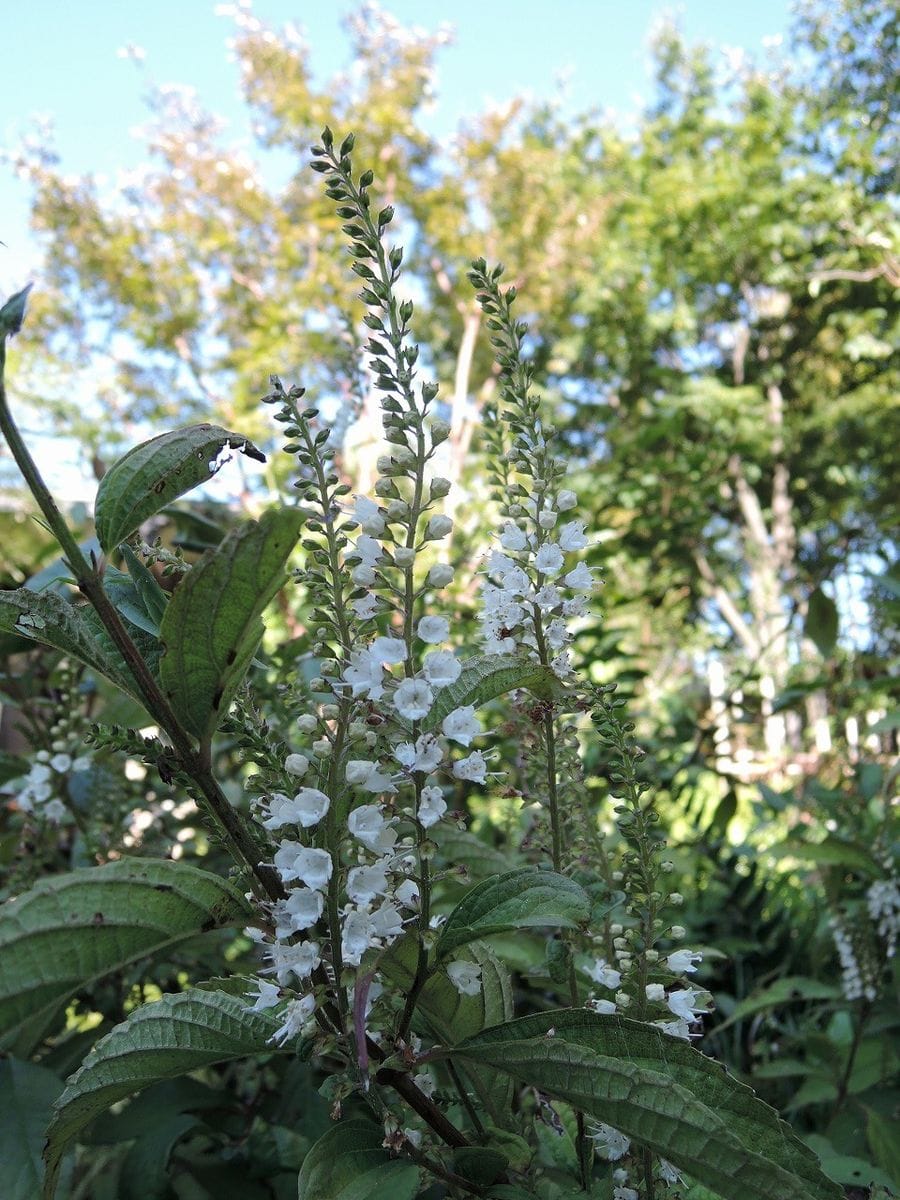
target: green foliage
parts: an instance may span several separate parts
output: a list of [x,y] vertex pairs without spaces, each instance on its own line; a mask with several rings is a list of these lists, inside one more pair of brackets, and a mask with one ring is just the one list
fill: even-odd
[[462,670],[457,680],[441,690],[423,725],[428,730],[437,730],[445,717],[456,708],[471,705],[480,708],[491,700],[518,689],[526,690],[543,699],[560,699],[566,695],[566,689],[552,672],[535,661],[511,655],[480,655],[464,661]]
[[383,1133],[379,1126],[368,1120],[344,1120],[327,1132],[313,1147],[305,1159],[298,1179],[298,1200],[412,1200],[419,1190],[419,1172],[414,1165],[393,1160],[382,1147]]
[[[0,1060],[0,1092],[4,1100],[4,1118],[0,1125],[0,1187],[5,1200],[33,1200],[41,1194],[44,1172],[42,1151],[52,1106],[63,1086],[57,1076],[47,1068],[11,1057]],[[71,1177],[71,1161],[67,1165],[66,1176]],[[62,1191],[67,1192],[67,1178]]]

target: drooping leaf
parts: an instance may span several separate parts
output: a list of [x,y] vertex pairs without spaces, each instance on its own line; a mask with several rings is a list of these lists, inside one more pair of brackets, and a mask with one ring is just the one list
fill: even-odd
[[517,689],[525,689],[546,700],[563,698],[567,693],[566,687],[551,670],[522,655],[480,655],[465,660],[460,674],[456,681],[438,692],[429,714],[422,723],[423,730],[436,729],[450,712],[459,707],[472,705],[477,709],[491,700]]
[[487,880],[474,887],[452,911],[442,929],[437,945],[437,955],[444,958],[460,945],[487,935],[517,928],[554,926],[572,928],[587,922],[590,916],[590,900],[583,888],[573,880],[552,872],[524,867]]
[[298,1200],[412,1200],[419,1188],[419,1170],[413,1163],[392,1159],[382,1145],[384,1134],[381,1126],[364,1119],[350,1119],[339,1123],[323,1135],[313,1146],[304,1160],[298,1179]]
[[141,593],[132,577],[111,567],[107,567],[104,573],[103,586],[121,616],[131,625],[155,638],[159,637],[159,621],[148,612]]
[[570,1104],[592,1118],[608,1123],[656,1152],[728,1200],[840,1200],[841,1193],[823,1174],[815,1157],[765,1103],[692,1046],[647,1025],[616,1016],[606,1016],[572,1008],[522,1018],[482,1032],[454,1049],[454,1058],[493,1067]]
[[122,547],[123,557],[128,569],[128,573],[140,596],[145,614],[154,622],[157,634],[168,602],[168,596],[152,572],[126,542]]
[[44,1166],[41,1156],[45,1131],[50,1118],[53,1103],[64,1088],[59,1078],[45,1067],[10,1057],[0,1061],[0,1093],[3,1115],[0,1125],[0,1194],[6,1200],[34,1200],[40,1194],[44,1176]]
[[55,1104],[44,1154],[48,1169],[44,1196],[53,1197],[56,1171],[62,1155],[77,1136],[97,1115],[107,1112],[114,1103],[154,1083],[178,1077],[198,1068],[263,1052],[274,1053],[278,1048],[269,1042],[278,1027],[278,1019],[270,1012],[254,1012],[241,999],[221,993],[192,989],[140,1007],[96,1044]]
[[232,447],[260,461],[265,461],[264,455],[243,436],[211,424],[196,424],[164,433],[133,448],[110,468],[101,481],[95,504],[95,527],[101,545],[108,554],[144,522],[178,497],[214,476],[223,463],[222,452]]
[[206,553],[180,583],[165,612],[160,634],[165,649],[160,665],[161,683],[177,715],[189,730],[202,740],[211,737],[240,683],[264,631],[260,616],[285,579],[285,563],[295,544],[303,518],[297,509],[281,509],[269,512],[258,522],[248,522],[227,536],[216,550]]
[[249,910],[243,895],[222,878],[183,863],[164,860],[121,859],[101,866],[43,879],[30,890],[0,907],[0,1032],[16,1030],[87,983],[123,966],[205,930],[246,922]]
[[815,645],[824,658],[829,658],[834,651],[838,632],[838,613],[834,600],[818,587],[810,594],[804,628],[804,633]]

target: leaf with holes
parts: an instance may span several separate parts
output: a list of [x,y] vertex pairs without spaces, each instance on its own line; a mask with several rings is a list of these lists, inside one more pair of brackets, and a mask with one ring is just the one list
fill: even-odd
[[265,456],[243,436],[211,424],[199,424],[170,431],[151,439],[132,449],[109,469],[100,483],[95,504],[95,527],[101,546],[108,553],[137,529],[142,523],[183,494],[214,476],[223,464],[223,451],[236,449],[259,461],[265,461]]
[[437,957],[443,958],[465,943],[492,934],[519,928],[545,927],[549,926],[571,928],[586,924],[590,916],[591,907],[588,895],[580,885],[571,879],[553,872],[524,868],[485,880],[470,891],[449,915],[437,943]]
[[271,1012],[255,1012],[239,998],[222,993],[192,989],[140,1007],[95,1045],[56,1102],[44,1153],[47,1166],[45,1197],[53,1197],[58,1164],[66,1150],[89,1123],[120,1100],[155,1083],[177,1077],[206,1066],[255,1054],[279,1052],[270,1042],[280,1023]]
[[160,628],[164,651],[160,666],[161,683],[170,703],[185,727],[203,741],[209,740],[232,699],[250,663],[264,631],[260,615],[285,581],[285,564],[297,540],[303,519],[298,509],[280,509],[269,512],[260,520],[246,523],[226,537],[216,549],[206,553],[180,583],[168,605]]
[[823,1175],[816,1157],[766,1103],[686,1042],[667,1036],[654,1027],[616,1016],[602,1016],[586,1010],[567,1009],[522,1018],[487,1030],[458,1045],[451,1054],[456,1061],[490,1066],[624,1132],[728,1200],[841,1200],[842,1192]]
[[250,911],[243,895],[228,882],[211,873],[174,861],[123,859],[100,866],[43,879],[30,890],[0,907],[0,1033],[9,1034],[68,997],[81,987],[125,965],[205,930],[246,923]]

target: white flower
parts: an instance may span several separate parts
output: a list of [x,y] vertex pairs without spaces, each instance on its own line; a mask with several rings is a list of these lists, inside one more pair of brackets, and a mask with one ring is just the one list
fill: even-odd
[[368,694],[369,699],[378,700],[384,695],[382,663],[367,650],[353,652],[342,677],[344,682],[350,686],[353,699]]
[[584,522],[577,520],[566,524],[559,530],[559,545],[562,550],[568,552],[583,549],[587,544],[587,538],[584,532]]
[[383,533],[385,526],[385,519],[377,503],[365,496],[356,495],[354,498],[355,502],[352,514],[353,520],[359,523],[364,533],[378,537]]
[[405,642],[399,638],[380,636],[375,638],[369,649],[370,656],[382,664],[398,664],[404,662],[407,656],[407,650]]
[[399,567],[404,568],[413,566],[416,558],[416,552],[413,547],[395,547],[393,551],[393,556],[395,564]]
[[423,641],[430,644],[440,643],[447,640],[449,636],[449,624],[446,618],[438,616],[425,616],[420,619],[417,626],[417,636]]
[[70,755],[65,753],[56,753],[50,760],[50,765],[57,773],[65,773],[71,770],[72,764],[72,760]]
[[90,756],[80,756],[73,761],[71,770],[75,773],[79,773],[88,770],[92,764],[92,760]]
[[577,565],[574,569],[564,576],[563,581],[566,585],[574,590],[588,591],[592,589],[594,584],[593,577],[588,567],[582,562]]
[[621,981],[621,972],[608,965],[606,959],[596,959],[592,966],[586,968],[586,972],[593,981],[606,988],[611,989],[619,988]]
[[314,994],[309,994],[298,999],[293,1000],[288,1003],[283,1011],[284,1021],[270,1040],[280,1045],[299,1035],[315,1011],[316,1004]]
[[484,783],[486,776],[486,761],[481,751],[476,751],[455,763],[453,769],[453,773],[457,778],[476,783]]
[[375,539],[365,534],[361,534],[357,539],[352,554],[359,558],[362,566],[371,567],[383,557],[383,550],[381,544]]
[[674,1186],[681,1182],[681,1177],[678,1171],[669,1162],[661,1158],[658,1161],[660,1176],[664,1183],[668,1186]]
[[352,868],[348,873],[346,889],[348,896],[353,903],[360,905],[366,905],[372,902],[377,895],[385,895],[388,887],[387,874],[387,860],[381,860],[370,866]]
[[451,532],[453,526],[453,522],[449,517],[442,515],[435,515],[430,518],[426,530],[426,540],[432,540],[441,539]]
[[361,620],[368,620],[373,618],[377,613],[379,609],[379,604],[378,597],[372,592],[361,598],[351,601],[351,605],[357,617]]
[[447,810],[447,805],[440,788],[436,787],[427,787],[423,789],[417,815],[420,823],[426,828],[433,826],[443,817]]
[[666,999],[669,1010],[679,1019],[688,1022],[694,1021],[698,1012],[704,1012],[705,1008],[698,1006],[697,1001],[699,993],[690,987],[671,992]]
[[344,920],[342,932],[342,956],[345,963],[349,965],[358,966],[364,953],[373,943],[373,933],[371,917],[366,911],[355,910],[349,913]]
[[567,511],[577,506],[577,496],[573,491],[567,490],[563,490],[558,493],[557,500],[557,507],[559,511]]
[[552,609],[561,603],[561,596],[558,590],[554,585],[546,584],[538,590],[535,596],[535,601],[542,610],[547,610]]
[[614,1015],[617,1011],[616,1005],[613,1001],[596,998],[588,1001],[586,1006],[599,1014],[606,1015]]
[[640,1200],[639,1193],[634,1189],[628,1186],[620,1185],[614,1187],[612,1200]]
[[60,798],[55,798],[45,805],[40,814],[52,824],[57,825],[61,823],[67,816],[67,810],[65,805]]
[[310,764],[308,758],[302,754],[296,753],[292,753],[287,756],[284,763],[284,768],[287,773],[301,778],[307,771]]
[[645,992],[647,1000],[653,1002],[664,1002],[666,998],[665,988],[662,984],[654,983],[645,985]]
[[332,860],[327,851],[316,848],[308,848],[294,841],[286,840],[281,842],[280,846],[274,857],[274,864],[284,883],[298,881],[315,890],[324,890],[332,874]]
[[466,747],[470,745],[473,739],[481,734],[481,727],[475,715],[474,706],[469,705],[456,708],[444,718],[441,728],[446,737]]
[[442,760],[443,754],[440,744],[433,734],[423,734],[418,737],[415,744],[401,743],[394,747],[394,753],[397,760],[404,768],[428,773],[436,769]]
[[510,521],[505,524],[500,536],[500,543],[504,549],[513,552],[520,552],[526,550],[528,545],[528,539],[526,533],[514,523]]
[[690,1022],[681,1019],[669,1021],[656,1021],[652,1023],[668,1036],[679,1038],[687,1040],[690,1038]]
[[446,968],[447,974],[454,986],[460,994],[473,996],[478,994],[481,989],[481,976],[482,968],[474,963],[460,960],[450,963]]
[[395,793],[396,789],[389,776],[380,771],[376,762],[368,760],[349,760],[346,766],[346,780],[349,785],[359,787],[366,791],[374,793]]
[[380,808],[375,805],[362,805],[351,812],[348,819],[348,829],[351,835],[359,841],[368,849],[375,853],[382,852],[390,847],[385,845],[385,841],[390,839],[390,846],[396,838],[396,834],[384,817]]
[[448,585],[453,581],[455,573],[454,568],[448,564],[439,564],[432,566],[428,573],[427,580],[430,586],[437,587],[443,587]]
[[590,1125],[590,1136],[596,1150],[610,1161],[616,1161],[622,1158],[628,1152],[630,1145],[630,1139],[618,1130],[604,1123],[598,1123]]
[[302,942],[291,945],[278,942],[266,947],[267,956],[272,965],[267,969],[267,973],[274,974],[279,984],[285,986],[289,984],[291,975],[301,979],[308,978],[321,962],[318,942]]
[[255,984],[257,989],[256,993],[249,993],[246,998],[255,1000],[253,1004],[249,1006],[252,1012],[260,1012],[276,1006],[280,1002],[281,994],[278,985],[262,979],[255,979]]
[[668,967],[674,974],[694,973],[698,970],[694,963],[702,961],[702,954],[688,949],[680,949],[667,956],[666,962]]
[[562,568],[564,559],[561,549],[555,543],[545,543],[537,552],[534,559],[535,568],[541,573],[555,574]]
[[411,721],[419,720],[425,717],[430,710],[433,702],[433,693],[427,682],[421,679],[405,678],[398,686],[393,696],[393,703],[396,710],[402,718]]
[[386,900],[371,914],[371,925],[374,935],[382,939],[393,940],[402,933],[402,919],[398,910],[395,905]]
[[399,903],[405,907],[410,908],[418,906],[419,896],[419,889],[414,880],[406,879],[401,882],[394,890],[394,899]]
[[426,655],[423,664],[423,673],[425,677],[432,686],[438,688],[448,686],[458,679],[462,669],[460,662],[451,651],[434,651]]
[[278,901],[273,909],[280,935],[283,928],[286,933],[296,932],[312,927],[322,915],[324,900],[322,892],[306,887],[293,889],[287,899]]
[[539,527],[545,530],[549,530],[555,526],[557,519],[557,513],[551,509],[547,509],[540,512],[538,519]]
[[327,813],[330,806],[330,798],[320,790],[306,787],[300,790],[294,797],[292,803],[298,824],[304,828],[311,828],[320,822]]

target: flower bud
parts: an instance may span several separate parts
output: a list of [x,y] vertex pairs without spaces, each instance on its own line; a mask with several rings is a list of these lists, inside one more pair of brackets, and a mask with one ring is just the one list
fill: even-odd
[[390,520],[394,521],[399,520],[407,516],[409,512],[409,505],[405,500],[399,499],[394,499],[387,505],[387,513]]
[[443,538],[450,533],[453,527],[453,522],[449,517],[442,515],[436,515],[431,517],[428,523],[425,536],[427,540],[435,540]]
[[428,573],[427,580],[429,584],[434,587],[443,587],[448,585],[453,581],[455,573],[454,568],[448,564],[439,563],[432,566]]
[[438,419],[433,421],[430,428],[432,443],[436,445],[446,440],[450,435],[451,431],[451,427],[449,423],[443,420]]
[[322,713],[323,718],[327,720],[333,720],[337,718],[339,714],[339,707],[334,704],[327,704],[323,706]]
[[440,499],[446,497],[450,491],[452,486],[450,481],[443,477],[437,476],[432,480],[430,490],[432,498]]
[[321,738],[313,742],[312,747],[313,753],[318,757],[329,757],[332,751],[332,746],[330,741],[326,738]]
[[570,490],[561,490],[557,497],[557,507],[560,512],[568,511],[576,506],[578,502],[576,494]]
[[304,732],[313,732],[318,726],[318,718],[312,714],[304,714],[297,718],[297,726]]
[[297,753],[292,753],[287,756],[284,763],[284,768],[286,772],[297,777],[301,777],[305,774],[309,767],[309,759],[304,755]]
[[622,1009],[625,1009],[629,1007],[631,1003],[631,998],[627,993],[620,991],[615,994],[615,1001],[618,1007]]
[[673,925],[670,931],[671,937],[677,940],[683,938],[686,932],[684,928],[679,925]]
[[408,567],[413,565],[415,561],[416,555],[415,549],[410,547],[398,547],[393,551],[393,556],[396,564],[400,567]]

